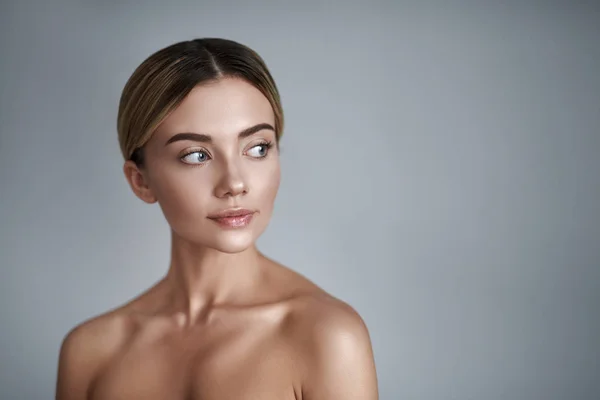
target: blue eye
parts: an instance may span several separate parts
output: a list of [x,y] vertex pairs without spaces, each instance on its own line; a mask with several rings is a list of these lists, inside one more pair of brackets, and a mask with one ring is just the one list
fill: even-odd
[[204,151],[193,151],[181,157],[182,160],[187,163],[192,164],[197,164],[202,163],[206,161],[210,158],[206,152]]
[[266,143],[261,143],[251,148],[248,152],[248,154],[252,157],[257,158],[261,158],[265,157],[268,153],[269,148],[271,147],[271,142],[268,143],[264,142]]

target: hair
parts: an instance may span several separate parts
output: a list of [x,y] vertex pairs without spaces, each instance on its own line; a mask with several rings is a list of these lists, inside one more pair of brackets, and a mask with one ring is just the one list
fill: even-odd
[[157,127],[169,113],[173,111],[195,87],[201,84],[216,81],[225,78],[240,78],[253,85],[268,99],[274,111],[276,140],[277,144],[283,132],[283,111],[279,93],[275,83],[263,59],[252,49],[235,41],[218,38],[200,38],[192,40],[175,43],[152,54],[138,66],[125,84],[120,100],[117,121],[117,127],[120,149],[125,160],[132,160],[139,168],[144,166],[143,148]]

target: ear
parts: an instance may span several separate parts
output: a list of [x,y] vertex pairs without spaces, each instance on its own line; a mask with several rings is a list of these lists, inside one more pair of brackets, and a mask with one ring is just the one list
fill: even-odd
[[146,176],[140,168],[131,160],[127,160],[124,164],[123,171],[128,182],[135,195],[143,201],[149,204],[155,203],[157,200],[152,190],[149,186],[147,181]]

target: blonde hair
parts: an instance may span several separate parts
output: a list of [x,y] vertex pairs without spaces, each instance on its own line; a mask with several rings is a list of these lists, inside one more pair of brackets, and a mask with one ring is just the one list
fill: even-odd
[[132,160],[139,166],[143,166],[143,147],[150,138],[156,128],[170,112],[174,110],[193,89],[200,84],[228,77],[240,78],[255,86],[269,100],[274,112],[277,143],[283,132],[283,111],[277,87],[263,59],[253,50],[246,46],[231,40],[216,38],[201,38],[173,44],[158,51],[151,55],[137,67],[125,85],[120,100],[117,121],[117,126],[120,149],[125,160]]

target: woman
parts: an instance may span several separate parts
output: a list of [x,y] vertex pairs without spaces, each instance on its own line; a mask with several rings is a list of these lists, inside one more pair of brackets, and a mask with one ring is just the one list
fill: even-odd
[[123,90],[118,113],[118,135],[124,159],[124,174],[135,195],[148,204],[158,203],[171,229],[171,258],[168,272],[158,283],[128,303],[76,326],[64,339],[60,352],[56,393],[58,400],[107,399],[246,399],[365,400],[378,398],[376,374],[368,331],[360,316],[347,304],[331,296],[299,274],[264,256],[254,244],[269,222],[280,180],[279,145],[283,127],[283,113],[277,88],[261,57],[244,45],[224,39],[208,38],[176,43],[153,54],[136,69]]

